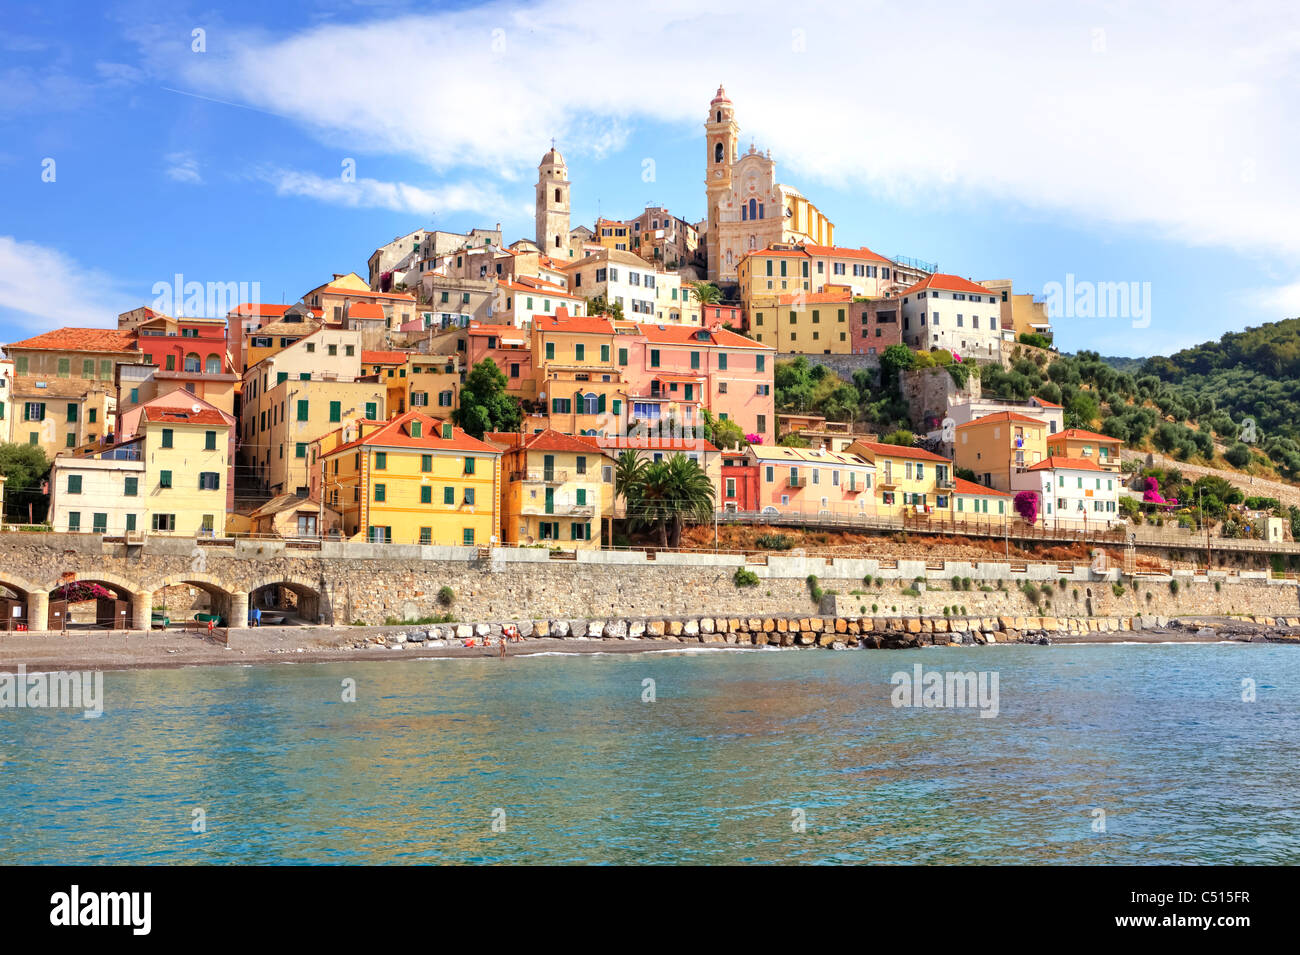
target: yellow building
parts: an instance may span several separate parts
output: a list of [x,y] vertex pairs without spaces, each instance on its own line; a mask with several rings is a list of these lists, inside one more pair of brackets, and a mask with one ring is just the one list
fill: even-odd
[[777,245],[747,254],[740,260],[737,270],[740,299],[747,315],[752,315],[755,308],[774,306],[787,296],[816,292],[811,276],[812,258],[803,247],[792,245]]
[[447,546],[487,546],[498,542],[501,493],[501,450],[419,411],[409,411],[383,423],[357,422],[358,437],[351,426],[323,437],[318,444],[319,454],[312,478],[313,497],[323,490],[323,501],[340,515],[344,535],[376,543],[428,544]]
[[1011,513],[1011,496],[1007,493],[979,485],[958,477],[955,481],[950,519],[959,522],[990,522],[1003,523]]
[[549,429],[536,434],[489,433],[485,440],[503,450],[503,487],[502,510],[503,538],[506,544],[549,543],[553,546],[574,549],[600,548],[603,520],[612,516],[614,491],[611,466],[614,462],[589,442]]
[[857,455],[875,465],[876,509],[883,516],[900,515],[909,516],[932,515],[946,517],[951,505],[951,496],[955,486],[951,461],[920,448],[859,440],[848,446],[847,453]]
[[51,520],[56,531],[125,535],[140,533],[187,537],[224,535],[227,509],[228,452],[231,423],[222,412],[208,407],[197,412],[154,406],[143,407],[138,429],[132,440],[84,455],[63,454],[55,459],[51,472]]
[[244,369],[250,368],[320,330],[324,323],[303,318],[301,314],[294,314],[246,333],[243,349]]
[[1095,462],[1101,469],[1118,472],[1121,467],[1121,439],[1081,429],[1068,429],[1057,433],[1049,435],[1046,440],[1047,451],[1049,455]]
[[115,428],[117,386],[115,382],[117,365],[126,362],[142,363],[146,358],[136,349],[134,332],[112,329],[61,328],[4,347],[8,356],[14,363],[10,404],[12,441],[40,446],[51,458],[63,450],[103,441]]
[[954,449],[954,462],[957,467],[967,469],[975,474],[979,484],[1009,493],[1012,489],[1012,475],[1019,469],[1029,467],[1043,460],[1047,455],[1046,437],[1049,425],[1043,420],[1012,412],[997,412],[957,425]]
[[760,343],[772,346],[782,353],[817,354],[852,354],[854,345],[851,325],[852,295],[848,287],[829,286],[822,292],[781,296],[779,303],[766,306],[755,306],[749,311],[751,336]]
[[544,403],[549,427],[569,434],[606,433],[615,429],[624,412],[624,367],[616,362],[614,325],[607,318],[584,316],[569,317],[563,313],[554,317],[536,316],[532,330],[532,356],[538,403]]

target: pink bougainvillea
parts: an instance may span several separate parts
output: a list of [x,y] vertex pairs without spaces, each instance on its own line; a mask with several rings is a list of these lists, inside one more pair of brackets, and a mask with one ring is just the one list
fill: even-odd
[[762,435],[754,433],[745,435],[745,441],[751,445],[761,445],[763,440]]
[[1145,479],[1145,488],[1143,496],[1143,502],[1167,505],[1178,505],[1177,499],[1167,499],[1160,493],[1158,481],[1153,477],[1149,477]]
[[1036,522],[1039,511],[1039,495],[1033,491],[1022,491],[1015,496],[1013,503],[1014,509],[1024,520],[1032,525]]

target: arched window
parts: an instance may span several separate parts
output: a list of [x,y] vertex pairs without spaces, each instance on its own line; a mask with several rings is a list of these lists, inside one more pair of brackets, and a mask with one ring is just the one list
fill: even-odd
[[556,235],[554,238],[554,244],[557,249],[560,248],[561,244],[560,236]]
[[754,219],[758,217],[757,213],[758,205],[756,199],[750,197],[748,204],[748,215],[750,219]]
[[721,113],[719,109],[716,113],[716,121],[719,122],[721,121]]
[[557,188],[555,190],[555,202],[558,203],[562,202],[562,194],[561,189]]
[[198,373],[201,369],[201,359],[197,353],[188,353],[184,359],[184,371]]
[[748,207],[742,203],[742,221],[746,221],[748,218]]
[[721,163],[723,160],[724,152],[722,143],[718,142],[715,146],[714,154],[715,158],[715,163]]
[[583,399],[583,414],[594,414],[598,413],[598,398],[596,394],[592,393],[587,393]]
[[215,375],[220,374],[222,365],[220,355],[212,354],[207,357],[205,372],[210,375]]

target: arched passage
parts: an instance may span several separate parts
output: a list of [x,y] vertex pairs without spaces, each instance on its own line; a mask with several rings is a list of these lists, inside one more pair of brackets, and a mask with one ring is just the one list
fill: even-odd
[[22,577],[6,573],[0,576],[0,631],[11,631],[23,627],[31,628],[32,597],[41,593],[36,585]]
[[57,630],[72,629],[106,629],[123,630],[148,628],[153,593],[138,589],[139,585],[115,574],[98,571],[90,574],[68,574],[58,580],[48,581],[43,590],[47,600],[48,621],[45,629]]
[[231,626],[241,627],[245,625],[246,603],[237,608],[232,602],[235,596],[224,581],[206,573],[188,571],[167,576],[155,582],[150,588],[154,596],[154,603],[165,610],[167,617],[174,623],[186,620],[197,619],[195,614],[216,614],[220,618],[216,625],[224,627]]
[[[273,622],[294,623],[333,623],[332,609],[326,596],[322,592],[319,581],[296,575],[272,575],[251,582],[248,588],[248,606],[250,614],[255,609],[263,612],[263,626]],[[267,619],[276,617],[284,614],[281,620]]]

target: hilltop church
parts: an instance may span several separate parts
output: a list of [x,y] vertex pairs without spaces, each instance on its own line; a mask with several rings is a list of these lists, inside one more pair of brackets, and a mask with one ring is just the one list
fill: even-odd
[[795,188],[776,182],[776,164],[769,153],[759,153],[751,143],[747,154],[738,157],[738,128],[733,105],[720,85],[705,123],[707,148],[706,165],[706,187],[707,213],[704,240],[707,251],[709,281],[723,285],[736,284],[738,263],[746,254],[785,242],[828,247],[834,244],[834,224]]

